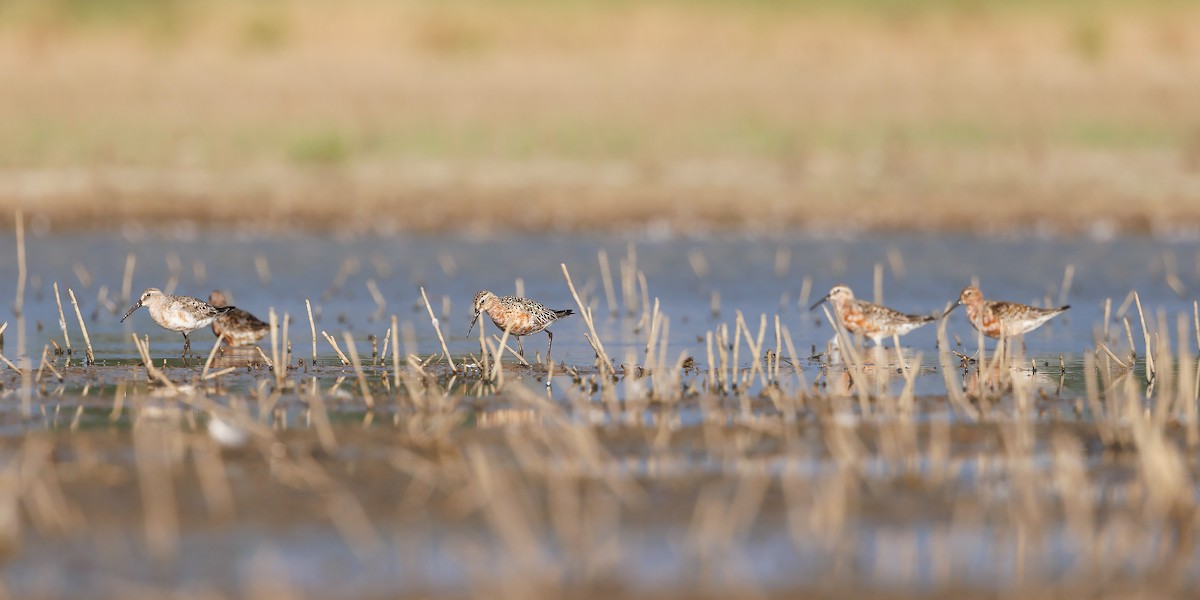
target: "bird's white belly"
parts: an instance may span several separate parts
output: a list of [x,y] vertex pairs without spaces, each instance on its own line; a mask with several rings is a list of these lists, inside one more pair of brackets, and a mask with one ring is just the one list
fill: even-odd
[[151,309],[151,316],[159,325],[168,330],[180,332],[189,332],[208,324],[198,319],[184,307],[179,305],[170,305],[157,310]]

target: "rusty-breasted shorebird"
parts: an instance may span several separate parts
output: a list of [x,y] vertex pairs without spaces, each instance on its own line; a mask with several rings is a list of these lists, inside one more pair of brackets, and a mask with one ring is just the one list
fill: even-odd
[[147,307],[153,320],[163,328],[182,333],[185,340],[184,353],[190,351],[190,341],[187,334],[210,324],[218,317],[235,308],[230,306],[216,307],[197,298],[185,296],[168,295],[155,288],[146,288],[138,300],[127,312],[121,320],[122,323],[137,309],[143,306]]
[[[214,333],[229,346],[253,346],[271,330],[269,324],[259,319],[247,311],[232,307],[229,311],[219,316],[212,322],[211,327]],[[208,303],[213,306],[225,306],[229,304],[229,300],[223,292],[215,290],[209,296]]]
[[970,324],[985,335],[993,338],[1018,336],[1038,328],[1050,319],[1069,309],[1070,305],[1054,308],[1040,308],[1028,305],[1003,301],[985,300],[981,290],[974,286],[965,286],[961,292],[958,301],[946,311],[947,315],[959,305],[965,305]]
[[850,287],[843,285],[836,285],[831,291],[811,306],[810,311],[828,300],[834,305],[836,316],[849,332],[871,338],[878,346],[884,339],[905,334],[934,320],[934,316],[905,314],[887,307],[855,298]]
[[571,309],[556,310],[550,309],[535,301],[524,298],[511,296],[499,296],[489,291],[479,291],[473,299],[473,318],[467,333],[468,337],[481,313],[486,313],[501,331],[508,330],[510,334],[517,337],[518,351],[523,357],[521,337],[543,331],[547,333],[549,340],[547,354],[548,362],[554,336],[547,328],[558,319],[575,313]]

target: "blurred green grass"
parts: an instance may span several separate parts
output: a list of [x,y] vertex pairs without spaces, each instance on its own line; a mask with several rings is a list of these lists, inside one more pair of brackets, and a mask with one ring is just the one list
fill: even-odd
[[[983,186],[1009,205],[1022,194],[1028,202],[1011,210],[1014,222],[1055,198],[1103,194],[1110,214],[1147,197],[1186,200],[1200,163],[1200,81],[1192,76],[1200,62],[1200,4],[1176,1],[737,0],[582,0],[444,1],[324,0],[14,0],[0,4],[0,121],[0,186],[9,173],[114,167],[153,175],[130,186],[152,202],[174,169],[221,174],[201,193],[240,207],[239,191],[217,189],[235,175],[286,189],[273,175],[328,177],[336,171],[369,173],[353,193],[392,201],[407,185],[445,185],[447,196],[459,197],[480,162],[522,173],[522,165],[573,162],[584,168],[528,184],[552,187],[613,162],[634,166],[628,188],[608,200],[613,216],[559,216],[605,224],[624,214],[644,219],[706,212],[723,224],[732,205],[716,194],[701,211],[693,192],[715,181],[778,213],[738,207],[740,211],[802,221],[836,195],[887,193],[860,199],[871,217],[886,209],[904,218],[896,197],[920,204],[938,197],[952,216],[959,198],[976,197]],[[410,159],[441,165],[434,184],[397,175]],[[818,182],[806,190],[812,203],[778,208],[802,176]],[[741,171],[705,179],[707,159],[740,165]],[[85,208],[98,191],[51,184]],[[1156,171],[1144,176],[1108,167],[1131,161]],[[11,203],[47,194],[10,185]],[[448,223],[456,213],[483,214],[478,207],[444,204]],[[443,224],[438,212],[421,206],[430,228]],[[782,174],[764,186],[758,180],[763,172]],[[552,210],[553,194],[521,193],[543,198]],[[907,188],[891,185],[908,174]]]

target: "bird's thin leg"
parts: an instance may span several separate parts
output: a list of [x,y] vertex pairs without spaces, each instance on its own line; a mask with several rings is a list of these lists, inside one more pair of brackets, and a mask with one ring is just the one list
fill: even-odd
[[185,341],[184,352],[185,357],[190,350],[190,340],[186,332],[182,334]]
[[552,346],[553,341],[553,337],[552,333],[547,328],[546,332],[549,338],[549,342],[547,351],[546,360],[547,364],[549,364],[551,360],[550,357]]
[[517,335],[518,352],[521,357],[524,357],[523,349],[522,344],[521,337]]

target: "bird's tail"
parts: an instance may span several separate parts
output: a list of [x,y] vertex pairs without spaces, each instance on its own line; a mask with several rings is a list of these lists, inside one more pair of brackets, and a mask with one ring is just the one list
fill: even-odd
[[558,318],[562,318],[574,314],[574,311],[570,309],[565,309],[561,310],[554,310],[555,316]]

